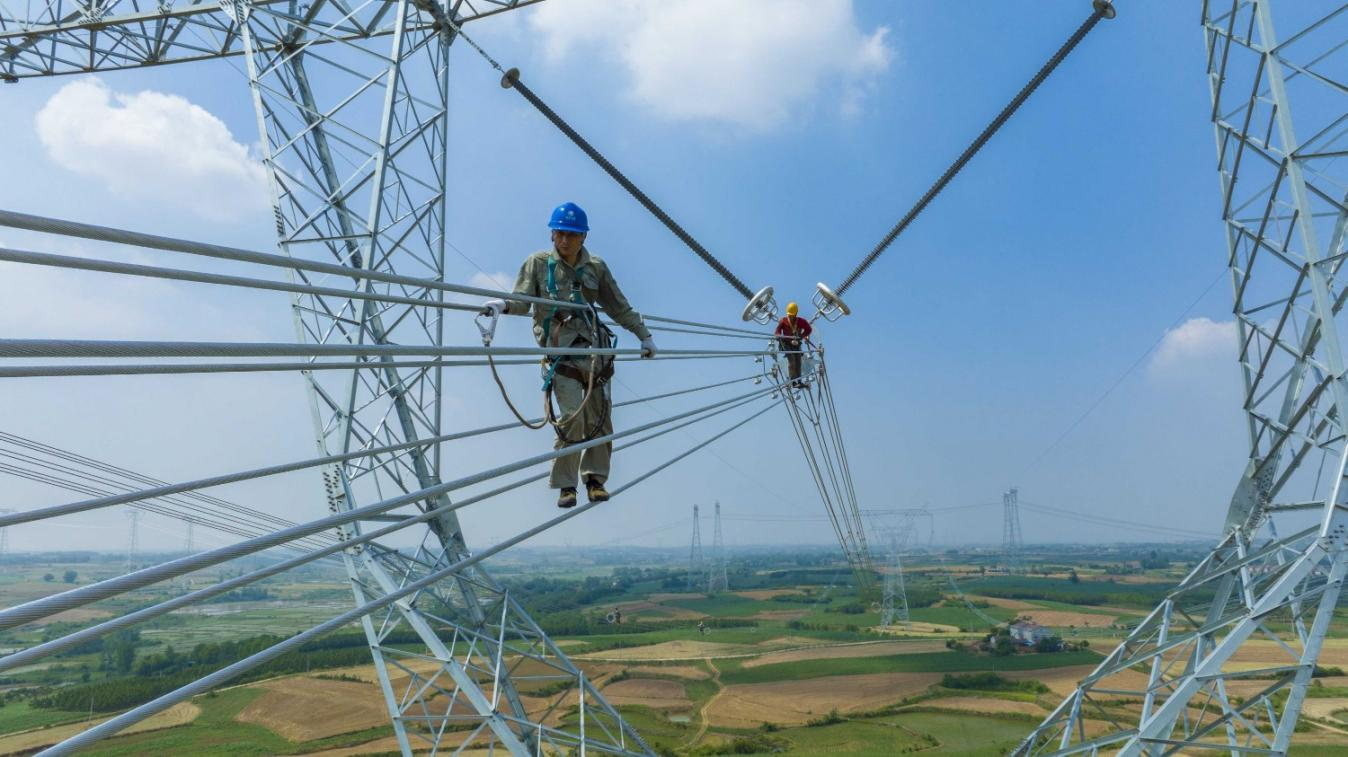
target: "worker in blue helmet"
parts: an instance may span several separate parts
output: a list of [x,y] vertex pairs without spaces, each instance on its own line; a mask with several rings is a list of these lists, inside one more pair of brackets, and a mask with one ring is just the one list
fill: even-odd
[[[535,336],[540,346],[603,349],[612,346],[612,335],[591,308],[598,304],[610,319],[640,339],[642,357],[653,357],[658,350],[639,312],[628,303],[605,261],[589,252],[584,243],[589,230],[587,214],[577,204],[568,201],[554,208],[550,222],[552,248],[529,255],[521,267],[513,291],[518,294],[588,305],[590,310],[497,299],[484,303],[484,313],[522,315],[532,311]],[[543,367],[544,387],[556,398],[558,413],[553,423],[558,435],[555,450],[613,433],[609,382],[613,371],[612,356],[545,357]],[[554,459],[549,484],[551,488],[560,490],[557,506],[565,508],[576,506],[578,478],[585,485],[590,502],[606,501],[610,496],[604,486],[610,472],[611,442]]]

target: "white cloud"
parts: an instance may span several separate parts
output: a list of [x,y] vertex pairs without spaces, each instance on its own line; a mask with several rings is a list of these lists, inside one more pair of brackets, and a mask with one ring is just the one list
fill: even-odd
[[866,31],[859,28],[851,0],[740,0],[730,3],[707,0],[571,0],[565,3],[544,3],[529,16],[530,27],[542,37],[544,54],[552,62],[561,61],[577,50],[594,51],[619,63],[629,78],[629,96],[659,116],[677,121],[713,121],[763,131],[800,116],[821,94],[846,117],[859,113],[865,92],[893,60],[893,51],[887,43],[888,26]]
[[50,158],[64,168],[99,181],[109,190],[128,199],[153,201],[216,221],[234,220],[264,210],[267,202],[265,170],[244,145],[236,141],[226,125],[208,111],[179,96],[147,90],[129,94],[116,92],[94,77],[66,84],[50,98],[35,117],[37,134]]
[[1237,348],[1237,334],[1235,321],[1214,321],[1204,316],[1188,320],[1176,328],[1167,331],[1152,358],[1149,368],[1154,376],[1170,376],[1187,375],[1198,369],[1220,363],[1235,376],[1234,364]]
[[487,273],[483,272],[477,272],[469,279],[468,286],[501,291],[508,291],[512,288],[515,277],[504,272]]

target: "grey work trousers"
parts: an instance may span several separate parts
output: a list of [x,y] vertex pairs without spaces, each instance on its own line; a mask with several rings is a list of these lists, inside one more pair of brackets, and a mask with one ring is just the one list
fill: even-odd
[[[570,377],[555,375],[553,379],[553,393],[558,409],[558,418],[565,418],[576,412],[575,417],[560,427],[568,439],[583,440],[588,436],[601,436],[613,433],[613,429],[609,398],[609,385],[597,386],[582,411],[576,414],[585,396],[586,385]],[[549,481],[550,488],[556,489],[576,487],[578,480],[593,478],[602,483],[609,477],[612,446],[611,442],[554,459]],[[568,445],[559,437],[555,442],[554,449],[560,449]]]

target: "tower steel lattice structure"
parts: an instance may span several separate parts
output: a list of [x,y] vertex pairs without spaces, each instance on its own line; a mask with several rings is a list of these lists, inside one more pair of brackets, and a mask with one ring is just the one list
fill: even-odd
[[[9,528],[0,526],[0,562],[9,554]],[[0,516],[16,512],[11,509],[0,509]]]
[[699,506],[695,504],[693,508],[693,524],[687,580],[687,588],[689,592],[702,590],[706,585],[706,569],[700,532],[700,525]]
[[128,538],[124,569],[128,573],[135,569],[138,562],[139,544],[139,520],[141,513],[136,509],[130,509],[126,512],[128,520]]
[[1013,487],[1003,494],[1003,505],[1004,523],[1002,547],[1006,570],[1011,573],[1021,573],[1025,572],[1020,514],[1018,495],[1018,489]]
[[873,535],[869,543],[886,545],[888,552],[880,570],[882,574],[880,605],[880,626],[891,626],[896,622],[907,623],[910,619],[903,565],[903,554],[922,543],[922,531],[926,530],[929,544],[934,525],[931,512],[925,508],[911,508],[894,510],[862,510],[862,514],[868,518]]
[[712,551],[712,555],[708,565],[707,584],[707,594],[712,595],[728,591],[728,577],[723,538],[720,502],[716,502],[714,506],[714,525]]
[[[320,0],[303,4],[265,0],[226,0],[217,4],[143,4],[116,0],[93,4],[44,3],[22,15],[0,5],[0,76],[4,79],[117,69],[236,56],[242,58],[260,131],[281,254],[295,260],[340,265],[341,274],[292,268],[291,284],[309,288],[293,297],[294,326],[302,343],[324,347],[443,346],[444,289],[405,283],[408,279],[443,282],[447,172],[453,147],[448,136],[449,52],[460,24],[534,0],[381,1],[349,4]],[[488,748],[520,755],[573,750],[647,755],[651,751],[572,662],[552,643],[514,598],[476,562],[443,490],[373,519],[384,523],[439,508],[418,548],[408,551],[369,540],[341,552],[358,607],[378,601],[421,581],[430,585],[360,617],[401,752]],[[359,355],[350,371],[305,371],[318,454],[347,458],[325,467],[323,478],[330,512],[342,515],[366,503],[443,487],[440,459],[442,367],[431,360],[411,368],[387,354]],[[520,682],[572,685],[541,707],[526,705]],[[337,527],[340,539],[356,540],[373,521],[357,519]],[[577,718],[562,717],[575,706]]]
[[[1340,331],[1348,283],[1340,280],[1348,225],[1348,168],[1343,159],[1348,141],[1348,9],[1339,4],[1216,0],[1203,3],[1202,23],[1228,262],[1233,290],[1250,457],[1235,487],[1217,545],[1021,745],[1017,754],[1187,754],[1210,750],[1233,754],[1286,754],[1342,587],[1348,529],[1344,484],[1348,457],[1343,416],[1348,390]],[[1253,667],[1235,659],[1254,640],[1270,640],[1279,659]]]

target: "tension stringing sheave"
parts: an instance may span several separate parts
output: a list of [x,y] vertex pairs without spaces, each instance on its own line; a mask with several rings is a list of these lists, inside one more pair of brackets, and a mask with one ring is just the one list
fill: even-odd
[[901,219],[875,246],[835,290],[837,295],[843,295],[979,151],[1102,18],[1113,18],[1115,14],[1111,0],[1094,0],[1092,13],[1031,79],[918,200]]

